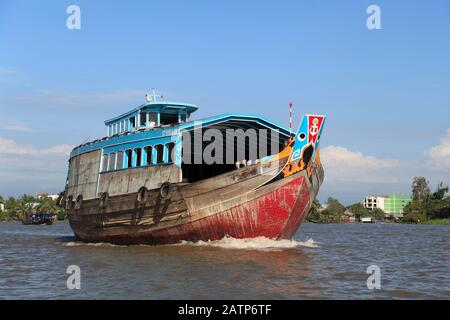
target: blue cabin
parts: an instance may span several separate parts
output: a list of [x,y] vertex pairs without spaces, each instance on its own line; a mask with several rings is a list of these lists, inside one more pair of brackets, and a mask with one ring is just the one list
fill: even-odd
[[[119,195],[137,191],[143,185],[149,189],[158,188],[163,182],[180,183],[187,183],[209,178],[235,169],[241,163],[255,162],[262,158],[278,153],[285,145],[291,134],[288,129],[258,115],[240,114],[224,114],[194,121],[190,118],[198,108],[193,104],[165,101],[153,91],[153,95],[148,95],[145,103],[123,114],[105,121],[107,135],[102,138],[79,145],[72,150],[69,162],[69,171],[66,189],[74,199],[82,193],[84,199],[95,198],[106,191],[111,195]],[[223,135],[222,150],[213,150],[214,162],[203,159],[201,155],[207,150],[209,143],[216,141],[210,135]],[[200,137],[199,147],[193,143]],[[214,129],[207,133],[207,129]]]
[[183,103],[162,101],[157,101],[158,97],[154,91],[152,96],[146,96],[148,102],[132,110],[121,115],[105,121],[105,125],[107,126],[107,134],[109,138],[120,134],[139,130],[152,129],[168,125],[175,125],[189,121],[190,115],[198,109],[195,105]]

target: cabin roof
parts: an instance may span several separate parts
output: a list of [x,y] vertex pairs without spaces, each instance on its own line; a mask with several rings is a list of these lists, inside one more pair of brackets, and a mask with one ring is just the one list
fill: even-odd
[[113,118],[111,118],[105,121],[105,125],[108,125],[119,120],[125,119],[131,116],[135,113],[143,109],[149,110],[153,109],[156,111],[166,113],[177,113],[181,111],[185,111],[189,113],[195,112],[198,108],[192,104],[176,102],[166,101],[157,101],[155,102],[148,102],[141,105],[127,112]]
[[229,113],[188,122],[179,125],[179,130],[190,130],[197,126],[201,124],[203,127],[207,127],[216,124],[233,120],[240,121],[250,122],[254,122],[269,128],[280,131],[280,133],[285,135],[289,135],[289,129],[272,121],[271,121],[266,118],[259,115],[253,114],[236,114]]

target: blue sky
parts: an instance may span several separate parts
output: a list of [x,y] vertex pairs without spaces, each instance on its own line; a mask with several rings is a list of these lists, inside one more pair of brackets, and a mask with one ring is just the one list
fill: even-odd
[[[172,100],[190,102],[199,105],[198,118],[226,112],[257,113],[288,126],[288,101],[294,101],[294,115],[297,123],[302,113],[320,113],[328,116],[322,142],[326,179],[319,196],[322,201],[331,195],[347,203],[358,201],[366,194],[409,193],[412,176],[423,175],[429,178],[433,187],[439,181],[450,182],[450,2],[446,0],[423,1],[99,1],[19,1],[0,0],[0,194],[5,196],[42,191],[54,193],[63,190],[67,166],[67,153],[71,146],[106,134],[103,121],[144,102],[144,94],[154,86]],[[366,28],[367,6],[377,4],[381,10],[381,31]],[[81,30],[66,29],[67,8],[72,3],[81,8]]]

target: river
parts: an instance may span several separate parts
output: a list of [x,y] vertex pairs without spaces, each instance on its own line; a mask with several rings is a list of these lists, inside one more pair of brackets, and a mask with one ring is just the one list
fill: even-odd
[[[303,224],[293,240],[274,241],[262,238],[248,240],[224,239],[218,241],[159,246],[118,246],[107,244],[87,244],[75,241],[68,222],[57,222],[50,226],[25,226],[16,222],[2,222],[0,226],[0,299],[425,299],[450,299],[450,226],[434,225],[364,224]],[[69,265],[79,265],[81,289],[68,289],[66,283],[69,276],[66,272]],[[367,268],[375,264],[380,270],[380,289],[367,289]]]

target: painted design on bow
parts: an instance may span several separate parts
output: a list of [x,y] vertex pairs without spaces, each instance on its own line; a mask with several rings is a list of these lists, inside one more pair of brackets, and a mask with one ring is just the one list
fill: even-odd
[[[291,157],[290,162],[296,161],[303,157],[307,156],[310,159],[303,159],[308,162],[315,159],[316,151],[317,150],[325,119],[325,117],[320,115],[305,115],[302,119],[298,130],[296,135],[296,139],[293,148]],[[307,154],[305,152],[308,148],[310,147]]]

